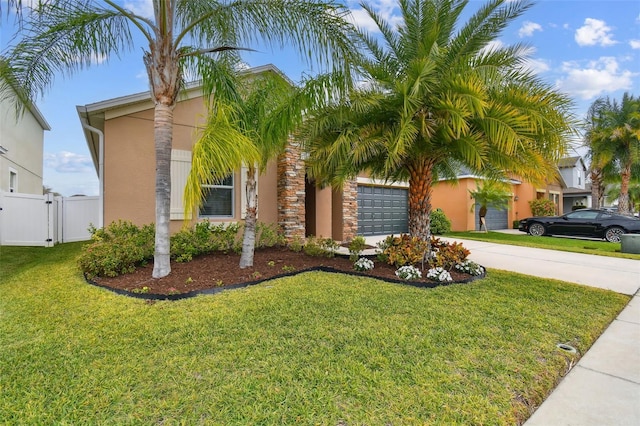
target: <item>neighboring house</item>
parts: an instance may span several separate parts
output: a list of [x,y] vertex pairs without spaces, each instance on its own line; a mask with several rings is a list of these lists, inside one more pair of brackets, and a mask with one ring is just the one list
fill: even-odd
[[34,104],[25,109],[23,113],[17,115],[12,101],[4,98],[0,103],[0,191],[43,195],[43,166],[44,132],[50,130],[50,126]]
[[[451,222],[453,231],[480,230],[478,207],[469,192],[477,189],[479,184],[484,178],[470,173],[464,172],[458,176],[456,181],[445,180],[438,182],[434,188],[432,199],[432,207],[442,209]],[[559,206],[562,199],[563,188],[561,182],[552,182],[541,188],[527,182],[517,179],[510,179],[508,183],[512,197],[506,210],[500,210],[489,206],[485,219],[488,230],[506,229],[513,228],[515,221],[532,215],[529,202],[536,199],[547,198],[552,200]]]
[[562,158],[558,165],[561,176],[566,186],[563,192],[563,212],[566,213],[578,208],[587,208],[592,206],[591,187],[587,180],[587,168],[582,157],[578,156]]

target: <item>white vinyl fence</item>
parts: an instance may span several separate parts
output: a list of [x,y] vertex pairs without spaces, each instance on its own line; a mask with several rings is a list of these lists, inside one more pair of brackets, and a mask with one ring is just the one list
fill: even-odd
[[50,247],[57,243],[90,240],[89,226],[93,225],[98,227],[99,213],[99,197],[56,197],[52,194],[40,195],[0,192],[0,245],[29,246],[41,246]]

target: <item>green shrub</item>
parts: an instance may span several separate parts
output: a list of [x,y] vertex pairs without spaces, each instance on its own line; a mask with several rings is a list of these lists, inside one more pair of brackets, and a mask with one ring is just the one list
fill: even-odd
[[382,254],[378,257],[383,261],[398,268],[406,265],[416,265],[421,263],[427,250],[427,243],[417,237],[412,237],[407,234],[403,234],[399,237],[389,236],[378,245],[382,250]]
[[290,240],[288,243],[288,248],[293,251],[297,253],[301,252],[304,248],[305,242],[304,238],[298,237],[300,236],[296,236]]
[[[220,251],[240,253],[242,249],[242,242],[244,226],[234,223],[222,223],[214,225],[207,221],[197,223],[193,228],[186,228],[171,237],[171,254],[173,259],[178,262],[187,262],[192,260],[194,256]],[[284,244],[285,240],[277,225],[256,222],[256,237],[255,248],[271,247]]]
[[179,232],[171,236],[171,257],[178,262],[187,262],[192,260],[194,256],[208,253],[219,250],[223,247],[227,247],[228,243],[224,240],[224,236],[221,238],[216,238],[216,234],[213,233],[210,222],[197,222],[193,228],[184,228]]
[[366,246],[366,241],[364,237],[359,235],[352,239],[352,240],[349,244],[348,248],[350,255],[350,260],[355,263],[360,257],[361,253],[362,253]]
[[446,216],[442,209],[437,208],[431,212],[430,219],[430,225],[431,233],[435,235],[440,235],[445,234],[451,231],[451,222]]
[[316,238],[315,236],[311,236],[307,238],[307,239],[303,249],[305,254],[313,256],[333,257],[335,254],[339,246],[333,239],[329,238]]
[[211,237],[218,250],[226,252],[231,251],[235,253],[240,253],[242,249],[242,230],[243,226],[237,223],[220,223],[216,225],[208,224],[209,228],[212,234]]
[[536,199],[529,202],[533,216],[555,216],[556,207],[555,203],[549,199]]
[[268,224],[260,222],[256,222],[256,248],[272,247],[277,246],[283,246],[286,244],[286,240],[284,234],[279,226],[275,224]]
[[78,261],[79,266],[83,273],[90,277],[100,276],[111,277],[134,271],[137,265],[144,263],[153,257],[154,249],[154,237],[155,231],[153,225],[145,225],[141,228],[128,221],[111,222],[107,227],[100,229],[90,228],[92,242],[84,246]]

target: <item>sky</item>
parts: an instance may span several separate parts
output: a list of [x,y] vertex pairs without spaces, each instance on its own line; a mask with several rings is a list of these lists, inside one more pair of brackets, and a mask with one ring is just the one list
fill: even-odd
[[[525,43],[531,48],[529,66],[544,80],[573,99],[577,116],[582,118],[595,99],[605,96],[619,100],[626,91],[640,97],[640,1],[634,0],[538,0],[536,4],[505,30],[495,42],[501,45]],[[68,77],[59,76],[45,96],[37,101],[37,105],[52,129],[45,133],[44,172],[44,185],[65,196],[98,194],[98,181],[75,107],[148,90],[148,82],[142,61],[142,43],[132,51],[119,58],[96,61],[95,66]],[[293,81],[300,81],[303,75],[314,75],[318,70],[311,69],[288,50],[260,50],[243,55],[243,60],[253,67],[271,63],[278,67]],[[11,17],[7,17],[6,0],[0,0],[3,14],[0,20],[0,51],[4,51],[10,43],[13,29]],[[359,1],[345,0],[356,24],[370,32],[376,29],[359,5]],[[396,0],[367,0],[380,14],[392,21],[397,18]],[[150,0],[123,0],[124,7],[147,16],[151,10]],[[469,0],[469,13],[482,4],[484,0]],[[577,154],[584,154],[584,149],[578,149]]]

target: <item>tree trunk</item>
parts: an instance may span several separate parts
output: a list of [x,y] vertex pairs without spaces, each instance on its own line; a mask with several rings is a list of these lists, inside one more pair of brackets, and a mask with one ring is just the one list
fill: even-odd
[[433,168],[433,162],[426,159],[418,159],[408,166],[410,175],[409,184],[409,200],[408,223],[409,232],[412,237],[417,237],[429,243],[431,235],[430,228],[431,198],[432,190]]
[[[170,260],[170,196],[171,190],[170,167],[173,130],[173,109],[176,103],[180,81],[180,75],[179,56],[172,43],[171,23],[172,15],[168,13],[165,17],[167,21],[166,32],[159,33],[157,39],[150,43],[150,51],[145,53],[143,58],[149,78],[151,95],[155,104],[154,121],[154,130],[156,161],[156,208],[154,266],[152,274],[153,278],[161,278],[168,275],[171,271]],[[156,12],[172,12],[168,9],[159,9]]]
[[486,224],[486,220],[485,220],[487,212],[487,206],[483,204],[480,208],[478,213],[479,217],[479,221],[480,231],[482,231],[484,226],[484,231],[487,232],[488,230]]
[[618,201],[618,211],[620,214],[629,215],[631,214],[630,210],[629,195],[629,187],[631,176],[631,163],[624,165],[621,171],[621,178],[620,195]]
[[173,111],[172,107],[160,104],[155,105],[154,124],[156,162],[156,168],[155,239],[154,266],[152,274],[153,278],[160,278],[166,276],[171,272],[170,259],[170,200],[171,188],[170,169],[172,138],[173,118]]
[[256,178],[255,180],[256,171],[255,167],[251,166],[247,168],[246,195],[247,205],[243,238],[242,251],[239,266],[242,269],[253,266],[254,255],[256,236],[257,208],[257,203]]
[[592,189],[592,208],[597,209],[601,207],[604,191],[602,179],[602,173],[601,169],[597,168],[593,168],[590,173]]

